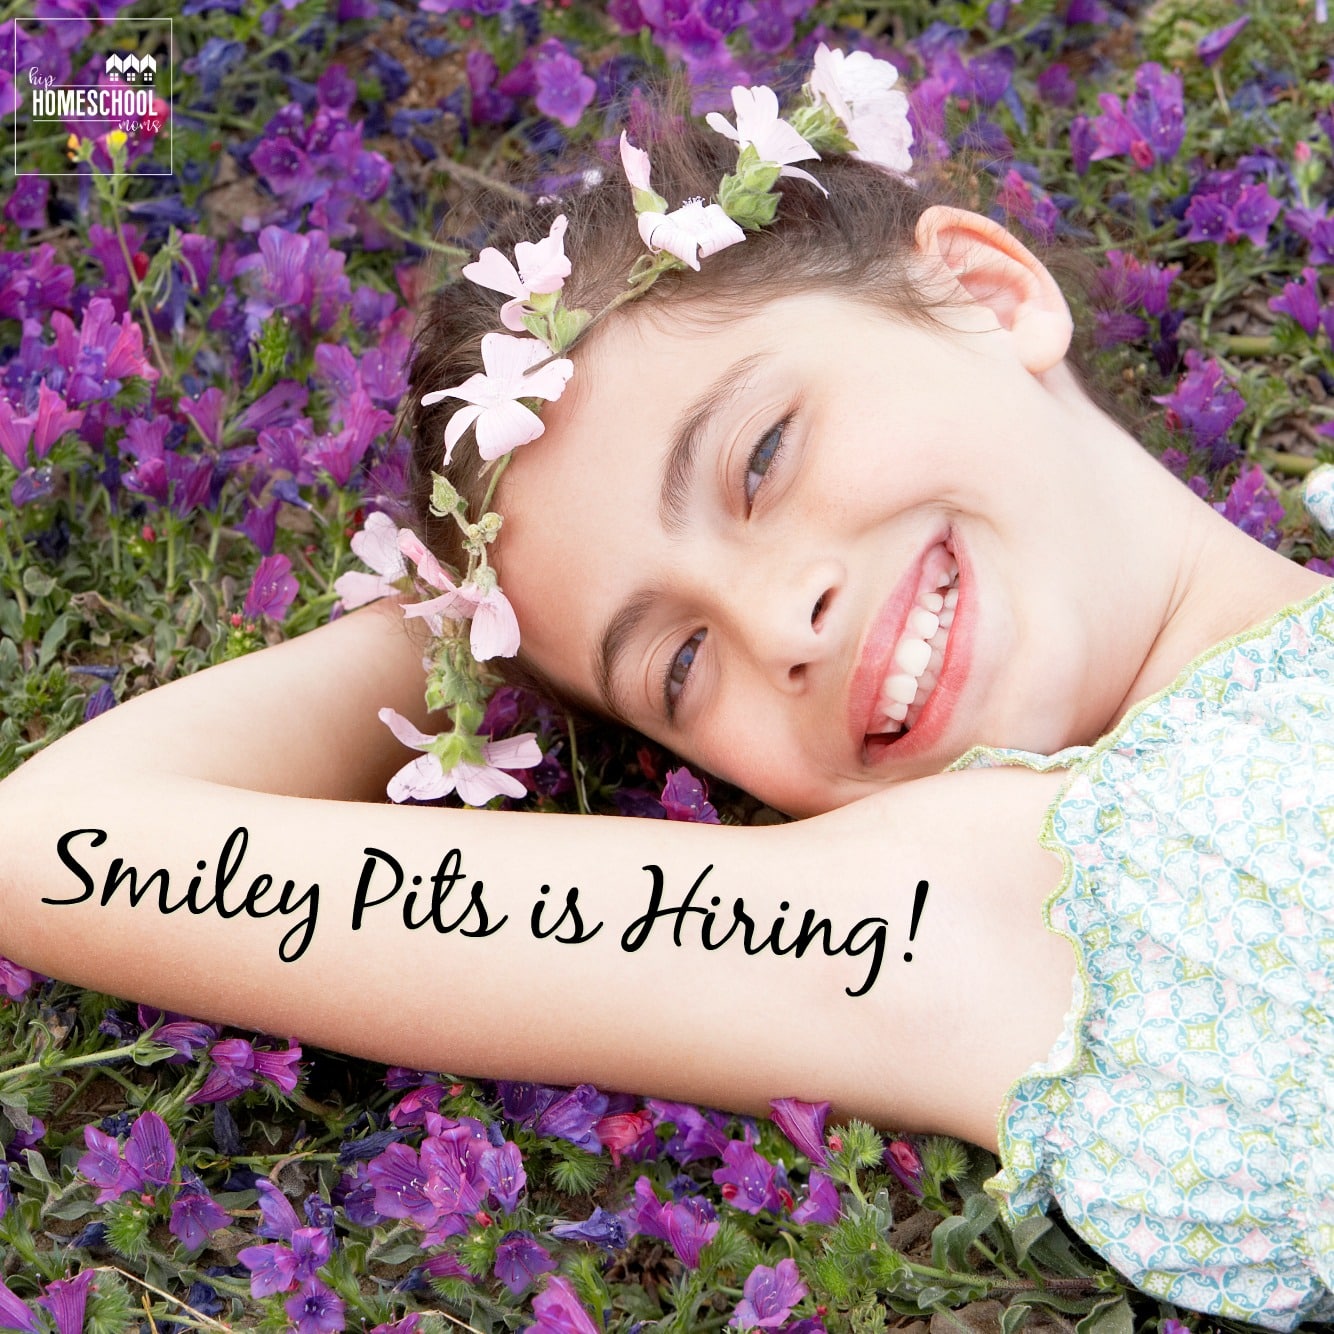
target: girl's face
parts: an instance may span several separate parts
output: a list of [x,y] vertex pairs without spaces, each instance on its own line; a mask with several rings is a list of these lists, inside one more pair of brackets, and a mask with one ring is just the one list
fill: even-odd
[[1113,533],[1099,533],[1099,473],[1089,423],[1100,420],[1062,364],[1035,370],[1030,333],[974,303],[946,311],[947,330],[913,328],[839,296],[817,294],[784,298],[730,324],[672,325],[669,312],[625,319],[585,350],[565,398],[545,410],[546,434],[517,455],[501,486],[500,576],[520,618],[526,655],[573,695],[792,815],[818,814],[894,781],[937,772],[977,742],[1048,751],[1101,733],[1144,659],[1118,637],[1114,605],[1095,590],[1128,575]]

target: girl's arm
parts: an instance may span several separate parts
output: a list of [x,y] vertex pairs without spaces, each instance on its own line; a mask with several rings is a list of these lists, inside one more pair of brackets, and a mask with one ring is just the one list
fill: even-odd
[[[840,1113],[992,1141],[995,1112],[1007,1083],[1051,1046],[1069,998],[1069,949],[1041,928],[1038,906],[1057,878],[1056,862],[1035,844],[1055,779],[1020,771],[968,772],[902,785],[827,816],[780,828],[726,828],[653,821],[400,807],[348,800],[375,797],[407,754],[374,717],[384,703],[420,716],[421,663],[395,612],[369,609],[299,639],[170,685],[119,707],[58,742],[0,785],[0,952],[25,965],[102,991],[390,1062],[476,1075],[596,1084],[756,1111],[771,1097],[831,1098]],[[907,940],[918,881],[930,885],[915,941]]]

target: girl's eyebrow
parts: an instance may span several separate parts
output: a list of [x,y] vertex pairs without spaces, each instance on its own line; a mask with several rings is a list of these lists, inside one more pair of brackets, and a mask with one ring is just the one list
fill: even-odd
[[[685,409],[677,420],[664,461],[660,485],[659,520],[665,532],[678,537],[686,525],[699,448],[715,415],[742,389],[751,374],[764,358],[764,353],[754,353],[737,360]],[[645,587],[629,596],[605,623],[594,657],[594,679],[606,711],[621,721],[627,721],[619,702],[616,678],[621,657],[658,596],[656,588]]]
[[700,445],[714,417],[743,387],[751,374],[764,358],[764,353],[754,353],[738,360],[711,384],[678,418],[664,462],[660,487],[659,517],[663,528],[669,535],[678,536],[686,525],[689,498]]

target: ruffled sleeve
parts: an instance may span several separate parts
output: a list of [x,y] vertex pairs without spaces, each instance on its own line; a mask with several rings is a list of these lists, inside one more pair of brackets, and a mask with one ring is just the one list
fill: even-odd
[[1064,863],[1062,882],[1044,909],[1049,928],[1072,941],[1078,962],[1071,1016],[1050,1057],[1015,1083],[1000,1114],[1001,1171],[987,1184],[1011,1220],[1057,1203],[1073,1227],[1138,1287],[1188,1307],[1288,1330],[1300,1320],[1334,1318],[1334,719],[1334,599],[1327,590],[1197,660],[1170,688],[1139,706],[1098,746],[1044,757],[994,750],[973,751],[955,767],[1014,763],[1070,770],[1071,778],[1049,810],[1041,838]]

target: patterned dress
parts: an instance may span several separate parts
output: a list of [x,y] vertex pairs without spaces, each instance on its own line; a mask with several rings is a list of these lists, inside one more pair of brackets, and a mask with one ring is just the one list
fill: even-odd
[[1053,1053],[1012,1085],[1000,1114],[1001,1171],[987,1184],[1011,1222],[1056,1203],[1072,1226],[1138,1288],[1183,1306],[1287,1331],[1303,1320],[1334,1320],[1334,590],[1334,584],[1264,624],[1207,652],[1097,744],[1047,757],[978,747],[953,768],[1015,764],[1071,771],[1071,779],[1048,811],[1041,839],[1064,863],[1062,883],[1045,907],[1047,925],[1072,941],[1079,964],[1071,1013]]

